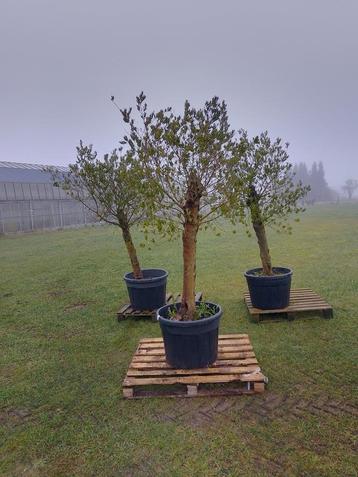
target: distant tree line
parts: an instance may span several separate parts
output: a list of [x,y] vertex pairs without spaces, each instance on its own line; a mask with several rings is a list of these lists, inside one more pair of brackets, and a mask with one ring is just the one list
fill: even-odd
[[297,183],[301,182],[305,186],[309,185],[311,189],[308,193],[305,199],[305,203],[312,204],[319,202],[336,201],[338,198],[338,194],[334,190],[329,187],[325,178],[325,173],[323,163],[321,162],[314,162],[310,170],[304,162],[295,165],[293,169],[295,175],[293,180]]
[[351,200],[353,197],[354,192],[358,189],[358,181],[354,179],[347,179],[345,183],[342,187],[343,190],[349,200]]

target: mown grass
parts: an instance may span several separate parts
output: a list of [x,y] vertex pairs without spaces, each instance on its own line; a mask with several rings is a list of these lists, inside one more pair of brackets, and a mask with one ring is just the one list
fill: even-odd
[[[128,401],[121,398],[121,382],[140,337],[160,336],[159,325],[145,321],[115,322],[115,311],[127,298],[122,276],[128,269],[128,260],[118,232],[109,226],[90,228],[0,238],[1,362],[1,475],[12,476],[261,476],[269,475],[302,476],[356,476],[353,415],[344,412],[331,415],[307,413],[299,420],[290,413],[273,419],[260,419],[245,409],[216,416],[202,425],[194,425],[188,420],[159,418],[182,408],[187,412],[207,403],[202,399],[187,400],[155,399]],[[270,378],[268,393],[311,400],[331,399],[351,406],[355,403],[358,284],[358,209],[356,204],[318,206],[310,209],[295,227],[293,236],[269,234],[274,264],[294,267],[294,287],[310,287],[325,297],[334,307],[335,319],[326,321],[317,315],[306,315],[294,321],[256,325],[250,321],[242,301],[245,284],[242,274],[245,269],[259,265],[255,240],[246,237],[242,230],[235,235],[224,225],[221,238],[210,232],[201,233],[198,244],[197,288],[204,291],[206,297],[221,304],[224,310],[220,332],[249,332],[262,370]],[[159,241],[151,250],[139,249],[143,267],[164,267],[170,272],[168,290],[179,291],[181,283],[181,250],[179,242]],[[255,403],[259,397],[243,396],[238,398]]]

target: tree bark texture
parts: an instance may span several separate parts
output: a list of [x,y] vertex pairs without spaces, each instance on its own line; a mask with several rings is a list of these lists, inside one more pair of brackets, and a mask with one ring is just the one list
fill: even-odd
[[195,298],[196,272],[196,253],[197,235],[199,227],[199,210],[200,200],[202,193],[202,187],[200,183],[194,176],[189,183],[184,210],[184,228],[182,236],[183,248],[183,281],[182,298],[179,313],[182,320],[193,320],[196,311]]
[[142,279],[143,278],[143,274],[141,269],[140,266],[135,247],[132,240],[129,227],[123,227],[122,229],[122,233],[123,237],[128,253],[131,262],[133,274],[134,278],[138,279]]
[[258,246],[259,244],[260,256],[264,275],[273,275],[271,259],[270,253],[267,240],[265,226],[261,221],[253,222],[253,227],[257,238]]
[[183,284],[181,305],[180,310],[180,314],[184,320],[188,320],[193,319],[195,311],[195,294],[196,272],[196,247],[198,226],[191,223],[185,223],[184,230],[182,235],[183,247]]
[[266,233],[265,227],[264,223],[262,219],[258,195],[256,191],[254,186],[250,186],[250,192],[247,203],[250,209],[251,217],[252,224],[256,235],[259,248],[260,252],[260,256],[264,275],[273,275],[271,259]]

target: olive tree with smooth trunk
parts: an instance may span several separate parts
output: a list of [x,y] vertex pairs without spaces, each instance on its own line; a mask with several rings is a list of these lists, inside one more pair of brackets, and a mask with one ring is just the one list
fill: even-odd
[[205,103],[204,108],[196,109],[186,100],[182,114],[175,114],[170,107],[148,113],[145,95],[141,93],[137,98],[136,106],[139,118],[139,126],[133,117],[131,108],[122,110],[123,119],[129,126],[130,132],[122,142],[134,156],[139,158],[144,166],[146,176],[151,193],[148,202],[152,212],[150,222],[162,235],[172,237],[178,231],[182,233],[183,256],[183,281],[180,307],[176,319],[183,320],[191,320],[197,318],[195,299],[197,234],[200,228],[207,226],[222,216],[231,216],[229,179],[228,166],[235,148],[234,133],[229,124],[226,103],[215,97]]
[[310,186],[305,186],[300,182],[295,184],[293,180],[294,175],[287,150],[288,143],[283,144],[281,138],[271,139],[266,131],[251,139],[245,130],[240,130],[238,148],[240,152],[233,162],[233,171],[237,178],[236,187],[237,210],[240,214],[241,221],[248,227],[252,227],[256,236],[260,252],[263,274],[268,276],[273,275],[272,262],[266,232],[266,226],[272,226],[280,231],[285,231],[290,233],[292,228],[288,221],[289,217],[305,210],[302,206],[302,200],[309,190]]
[[92,145],[83,145],[82,140],[77,148],[77,158],[76,163],[70,165],[68,172],[64,173],[52,168],[49,169],[52,174],[54,184],[64,189],[71,197],[80,202],[90,211],[96,215],[100,220],[119,227],[130,259],[134,278],[141,279],[143,275],[131,234],[131,227],[145,219],[145,202],[143,193],[145,189],[145,184],[143,176],[143,170],[131,154],[122,153],[121,149],[115,150],[110,154],[105,154],[102,160],[98,159],[97,154]]

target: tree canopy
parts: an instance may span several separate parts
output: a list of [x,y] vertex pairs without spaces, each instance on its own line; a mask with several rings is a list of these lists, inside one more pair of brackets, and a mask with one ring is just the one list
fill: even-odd
[[186,100],[182,114],[175,114],[171,107],[149,112],[145,96],[142,92],[136,99],[136,106],[139,117],[138,125],[133,116],[131,108],[122,110],[123,121],[129,125],[130,130],[121,143],[131,155],[143,165],[148,186],[147,205],[151,212],[148,218],[148,223],[155,226],[161,234],[171,237],[178,231],[182,230],[183,252],[183,284],[181,304],[176,319],[191,320],[196,316],[195,293],[196,271],[196,238],[199,229],[212,223],[221,216],[233,217],[232,200],[233,188],[230,182],[230,165],[237,148],[234,133],[229,124],[226,103],[215,97],[205,103],[202,108],[196,109]]
[[193,108],[187,100],[182,114],[175,114],[170,107],[149,113],[144,93],[137,97],[136,104],[140,119],[140,126],[137,125],[130,108],[122,110],[123,119],[130,126],[130,133],[124,137],[122,143],[133,156],[139,158],[146,169],[147,185],[153,189],[148,201],[155,216],[155,224],[160,232],[169,236],[181,229],[188,219],[188,211],[193,203],[199,200],[197,222],[198,227],[211,223],[222,215],[230,216],[228,178],[228,165],[235,148],[234,133],[229,124],[226,103],[215,97],[205,103],[202,109]]
[[286,219],[292,214],[298,214],[304,210],[300,201],[309,190],[309,186],[304,186],[301,182],[295,183],[292,169],[292,165],[289,161],[288,149],[289,143],[283,143],[280,138],[271,139],[267,131],[250,139],[246,130],[240,130],[240,141],[241,153],[238,161],[234,165],[238,180],[237,195],[240,204],[239,211],[246,210],[246,213],[241,217],[244,223],[258,220],[264,224],[273,226],[279,229],[291,229]]
[[283,144],[280,138],[272,140],[266,131],[250,140],[246,130],[240,130],[240,140],[238,144],[238,153],[233,160],[233,171],[237,178],[237,182],[233,184],[237,194],[237,206],[233,208],[239,215],[241,222],[245,224],[249,234],[249,225],[253,227],[258,241],[263,272],[266,275],[272,275],[273,271],[266,233],[266,225],[271,225],[280,230],[290,231],[291,227],[287,219],[292,214],[296,214],[304,210],[299,202],[309,189],[300,183],[294,184],[291,164],[288,160],[288,144]]
[[54,182],[68,192],[71,197],[79,201],[102,221],[118,226],[122,231],[123,238],[126,244],[135,277],[141,278],[142,274],[130,232],[132,226],[144,220],[146,216],[146,203],[145,194],[146,186],[142,168],[132,155],[118,149],[100,159],[92,145],[84,145],[82,140],[77,148],[77,161],[69,166],[69,171],[65,173],[51,169]]

